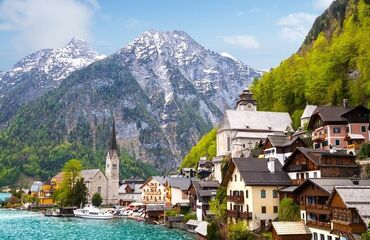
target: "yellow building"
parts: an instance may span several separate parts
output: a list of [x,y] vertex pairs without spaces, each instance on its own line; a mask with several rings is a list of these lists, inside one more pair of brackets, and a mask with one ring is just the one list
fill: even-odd
[[49,181],[45,182],[42,186],[40,190],[38,196],[40,205],[41,204],[53,204],[55,203],[52,197],[54,191],[60,188],[63,178],[63,172],[60,172]]
[[231,222],[242,221],[246,222],[250,230],[254,230],[258,228],[266,226],[278,217],[278,211],[279,201],[278,190],[282,187],[291,185],[291,181],[288,175],[282,171],[280,162],[276,159],[268,159],[270,160],[255,158],[233,158],[221,185],[227,187],[227,210],[228,220]]

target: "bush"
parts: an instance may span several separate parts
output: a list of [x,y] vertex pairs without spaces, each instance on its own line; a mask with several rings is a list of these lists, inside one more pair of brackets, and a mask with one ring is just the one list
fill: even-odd
[[220,229],[218,225],[215,221],[212,221],[208,224],[207,229],[207,239],[210,240],[217,240],[222,239],[220,233]]
[[183,220],[184,224],[185,223],[192,219],[193,220],[197,220],[197,218],[196,213],[192,212],[187,213],[184,217]]
[[165,215],[168,217],[173,217],[178,215],[178,211],[174,209],[170,209],[165,211]]
[[299,221],[300,219],[300,209],[298,205],[294,203],[293,199],[291,198],[285,198],[280,202],[279,207],[278,217],[279,221]]
[[231,224],[228,226],[229,238],[231,240],[249,240],[254,239],[254,236],[249,232],[248,228],[244,222],[239,222],[235,224]]
[[92,202],[93,206],[99,207],[102,203],[103,200],[101,194],[98,192],[97,192],[93,194],[92,198]]

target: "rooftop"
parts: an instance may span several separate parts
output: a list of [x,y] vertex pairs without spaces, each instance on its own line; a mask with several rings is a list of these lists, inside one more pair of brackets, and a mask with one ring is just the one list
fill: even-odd
[[310,230],[303,222],[299,221],[300,222],[272,222],[273,227],[278,235],[310,235],[312,234]]
[[306,106],[303,113],[301,117],[301,119],[310,118],[314,111],[316,110],[317,106],[315,105],[306,105]]

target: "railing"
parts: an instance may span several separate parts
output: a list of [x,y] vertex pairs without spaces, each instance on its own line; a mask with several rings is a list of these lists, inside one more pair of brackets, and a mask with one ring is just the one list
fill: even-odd
[[250,212],[242,212],[234,210],[227,210],[227,216],[229,217],[245,219],[250,220],[252,219],[252,213]]
[[292,182],[293,185],[298,185],[302,184],[305,180],[306,179],[293,179]]
[[161,195],[161,192],[155,191],[147,191],[149,192],[144,192],[144,195]]
[[331,224],[328,222],[312,221],[307,221],[307,226],[312,227],[316,227],[328,230],[332,229],[331,228]]
[[330,210],[328,206],[324,205],[316,204],[303,204],[305,205],[301,205],[302,209],[311,210],[309,209],[316,210],[328,211]]
[[299,165],[290,165],[289,167],[290,171],[307,171],[308,167],[307,168],[307,164],[303,164]]
[[361,148],[361,144],[348,144],[347,147],[347,149],[352,149],[359,150]]
[[240,218],[250,220],[252,219],[252,213],[250,212],[240,212]]
[[315,132],[312,136],[312,139],[313,141],[320,140],[318,141],[325,140],[326,136],[326,134],[319,133],[315,134]]
[[237,203],[244,203],[244,196],[230,195],[232,196],[227,196],[227,201]]

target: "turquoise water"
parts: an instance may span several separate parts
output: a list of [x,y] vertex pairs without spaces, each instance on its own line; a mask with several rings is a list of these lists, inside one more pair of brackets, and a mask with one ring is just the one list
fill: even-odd
[[21,211],[0,210],[0,240],[7,240],[55,240],[59,239],[66,240],[113,240],[117,239],[128,240],[187,240],[194,239],[194,237],[185,232],[179,230],[169,229],[161,226],[148,224],[127,219],[100,220],[96,220],[72,218],[61,218],[45,217],[40,214],[31,212]]
[[11,197],[11,194],[9,193],[0,193],[0,202],[2,202],[6,200],[7,198]]

